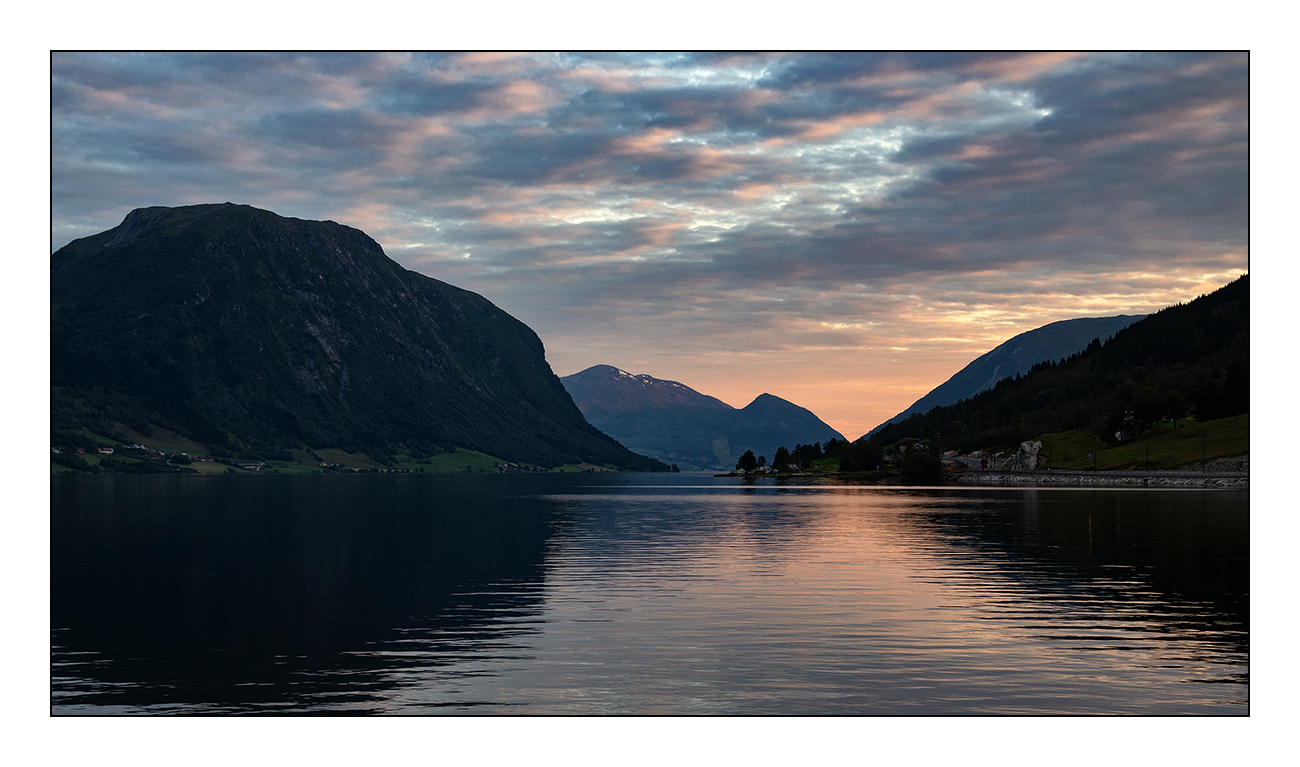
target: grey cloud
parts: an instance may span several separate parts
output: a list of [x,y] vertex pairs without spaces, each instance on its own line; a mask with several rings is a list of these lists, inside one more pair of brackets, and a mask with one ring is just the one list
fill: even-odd
[[353,151],[358,149],[371,148],[387,143],[389,131],[372,114],[357,110],[308,109],[276,113],[264,117],[252,132],[275,143],[284,144],[304,144],[323,148]]
[[900,61],[898,54],[869,54],[813,53],[798,56],[772,65],[767,74],[757,82],[760,87],[779,90],[800,86],[818,85],[843,82],[880,71]]
[[[898,292],[934,302],[991,301],[999,290],[1030,291],[1024,277],[1088,289],[1088,276],[1124,269],[1154,273],[1221,269],[1225,253],[1245,253],[1248,163],[1247,58],[1236,54],[1092,55],[1035,70],[1011,54],[538,54],[506,66],[476,68],[454,55],[422,55],[403,60],[372,54],[57,54],[52,58],[54,241],[115,226],[134,205],[269,201],[282,214],[343,220],[377,237],[396,258],[483,293],[543,328],[653,328],[660,337],[698,346],[703,333],[740,333],[735,324],[778,330],[794,318],[860,316],[887,323]],[[501,93],[521,78],[554,101],[511,112]],[[617,73],[640,69],[621,88],[603,88],[600,78],[566,77],[580,63]],[[640,149],[633,139],[662,127],[686,140]],[[821,121],[836,123],[812,142],[796,137]],[[827,344],[848,343],[855,331],[826,329]],[[552,212],[602,210],[561,224]],[[1009,85],[993,73],[1005,70],[1024,78]],[[423,122],[437,122],[447,130],[421,134]],[[881,121],[841,120],[870,112]]]
[[569,125],[588,126],[594,117],[610,127],[613,132],[625,133],[647,127],[662,127],[685,128],[695,126],[715,116],[728,116],[727,105],[737,97],[734,89],[712,87],[706,88],[655,88],[626,93],[613,93],[596,90],[585,90],[564,104],[552,110],[549,116],[556,127],[563,128]]
[[[1169,110],[1185,110],[1219,101],[1235,102],[1238,120],[1245,117],[1248,74],[1244,55],[1222,54],[1189,55],[1149,54],[1122,58],[1106,68],[1088,67],[1066,73],[1045,75],[1034,82],[1033,87],[1043,105],[1054,110],[1036,126],[1049,142],[1074,142],[1117,133],[1119,125],[1134,118],[1161,114]],[[1187,75],[1187,66],[1203,62],[1213,67],[1209,72]],[[1243,119],[1239,124],[1244,132],[1245,124]]]
[[585,160],[602,157],[607,150],[611,139],[608,135],[576,132],[545,135],[520,135],[512,131],[487,130],[478,134],[476,140],[477,155],[468,168],[467,173],[481,178],[522,183],[542,180]]
[[380,84],[381,92],[377,100],[377,107],[399,114],[420,115],[434,115],[464,110],[482,104],[486,96],[495,91],[496,85],[490,82],[470,83],[431,83],[426,79],[404,76],[390,82]]
[[769,74],[759,81],[759,86],[780,90],[798,87],[824,86],[870,76],[906,71],[929,75],[934,78],[952,81],[966,79],[975,76],[966,71],[978,65],[1012,61],[1018,54],[963,52],[896,52],[892,53],[817,53],[803,54],[773,66]]
[[699,87],[681,86],[672,88],[656,88],[628,93],[584,92],[551,113],[553,125],[563,128],[569,122],[581,125],[589,124],[593,116],[599,116],[604,122],[622,133],[648,128],[691,129],[708,129],[711,135],[727,141],[726,133],[763,138],[789,136],[803,129],[793,121],[836,115],[856,108],[855,102],[845,99],[832,108],[832,102],[749,107],[744,89],[717,86]]

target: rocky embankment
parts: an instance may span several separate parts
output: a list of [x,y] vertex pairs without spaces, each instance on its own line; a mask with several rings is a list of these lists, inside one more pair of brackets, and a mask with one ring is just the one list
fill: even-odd
[[1173,471],[1074,471],[1060,470],[1014,471],[999,469],[965,471],[955,476],[955,481],[960,484],[999,486],[1072,486],[1079,487],[1094,486],[1249,489],[1249,456],[1208,461],[1204,466],[1198,464]]

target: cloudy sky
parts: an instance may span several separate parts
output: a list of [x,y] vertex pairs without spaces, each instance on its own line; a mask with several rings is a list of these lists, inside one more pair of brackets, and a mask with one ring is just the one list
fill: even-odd
[[1064,318],[1148,312],[1217,288],[1248,269],[1248,57],[1240,53],[1184,54],[649,54],[54,54],[51,61],[52,246],[113,227],[134,207],[232,201],[306,219],[331,219],[364,230],[403,266],[482,294],[538,331],[554,371],[563,376],[599,363],[679,381],[739,407],[766,391],[808,407],[851,439],[889,418],[976,357],[1016,334]]

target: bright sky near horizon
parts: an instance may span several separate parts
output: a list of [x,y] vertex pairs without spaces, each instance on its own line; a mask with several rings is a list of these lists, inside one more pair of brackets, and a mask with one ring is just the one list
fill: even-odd
[[330,219],[362,229],[405,267],[484,295],[537,331],[559,376],[599,363],[678,381],[740,407],[765,391],[804,405],[852,440],[893,415],[975,358],[1015,334],[1061,319],[1152,311],[1218,288],[1248,269],[1248,56],[1244,53],[1052,54],[833,53],[747,54],[53,53],[52,58],[52,246],[110,228],[135,207],[232,201],[307,219]]

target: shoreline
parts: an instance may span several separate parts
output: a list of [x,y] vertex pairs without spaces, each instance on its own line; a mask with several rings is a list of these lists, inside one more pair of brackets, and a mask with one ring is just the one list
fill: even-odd
[[962,472],[952,478],[956,484],[987,486],[1072,486],[1169,487],[1249,489],[1249,472],[1227,471],[1200,472],[1196,471],[1094,471],[1050,470],[1017,472],[1000,470]]

